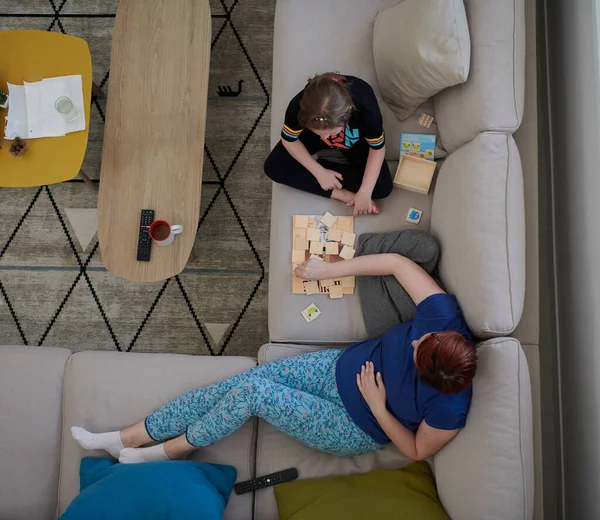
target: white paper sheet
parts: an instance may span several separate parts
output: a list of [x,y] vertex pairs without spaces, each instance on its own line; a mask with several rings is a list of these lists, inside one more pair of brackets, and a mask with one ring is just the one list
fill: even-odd
[[[26,139],[63,136],[68,133],[86,130],[86,124],[82,80],[81,75],[71,75],[44,79],[38,82],[26,83],[22,86],[9,84],[9,109],[5,124],[5,137],[12,140],[17,136]],[[69,122],[55,109],[55,103],[57,99],[64,96],[69,97],[75,106],[78,116],[76,120]]]
[[35,138],[64,136],[66,133],[66,123],[63,116],[57,112],[54,106],[56,100],[63,95],[63,90],[61,82],[49,82],[42,81],[33,83],[24,82],[25,93],[27,108],[28,134],[28,138]]
[[28,138],[28,129],[25,88],[22,86],[7,83],[9,91],[9,103],[8,114],[5,123],[5,138],[11,140],[18,136],[24,139]]
[[[25,82],[25,86],[27,110],[28,134],[29,138],[62,136],[68,133],[85,130],[86,125],[82,85],[82,79],[80,75],[45,78],[41,82],[29,83]],[[65,120],[64,116],[57,112],[55,106],[56,99],[64,96],[69,97],[77,110],[78,116],[76,120],[69,122]]]

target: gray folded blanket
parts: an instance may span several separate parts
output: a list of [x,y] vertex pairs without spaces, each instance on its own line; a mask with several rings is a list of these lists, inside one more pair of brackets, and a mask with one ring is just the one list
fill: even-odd
[[[410,297],[393,275],[386,276],[369,276],[357,277],[357,281],[366,328],[370,338],[380,336],[399,323],[413,319],[416,313],[416,306]],[[441,285],[436,270],[440,254],[440,248],[435,238],[429,233],[418,230],[402,230],[383,234],[367,233],[359,236],[357,254],[360,256],[383,253],[396,253],[407,257],[417,263]]]

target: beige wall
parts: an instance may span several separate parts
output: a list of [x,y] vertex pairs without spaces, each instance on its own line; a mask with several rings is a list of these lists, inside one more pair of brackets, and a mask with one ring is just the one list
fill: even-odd
[[564,519],[600,519],[600,189],[600,155],[598,35],[595,0],[547,0],[548,32],[548,61],[550,76],[550,90],[553,167],[557,299],[562,416],[564,488]]

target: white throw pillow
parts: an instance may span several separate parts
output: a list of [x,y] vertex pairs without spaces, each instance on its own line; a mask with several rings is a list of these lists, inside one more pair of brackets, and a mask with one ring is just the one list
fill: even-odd
[[465,9],[462,0],[406,0],[395,7],[379,12],[375,20],[373,45],[376,71],[382,96],[402,122],[413,114],[419,105],[445,88],[465,82],[468,76],[470,61],[470,40]]

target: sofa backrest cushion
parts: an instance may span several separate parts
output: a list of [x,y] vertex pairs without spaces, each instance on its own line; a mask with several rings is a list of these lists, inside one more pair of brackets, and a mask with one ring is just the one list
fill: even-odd
[[46,347],[24,347],[0,347],[0,518],[14,520],[51,520],[55,519],[59,475],[63,378],[65,367],[71,353],[66,349]]
[[483,133],[447,157],[440,170],[433,198],[431,230],[440,242],[442,252],[439,267],[440,275],[448,291],[456,295],[471,330],[477,337],[486,338],[511,334],[518,324],[523,310],[525,287],[525,225],[522,169],[518,150],[511,135],[502,133]]
[[425,101],[444,89],[465,82],[468,76],[470,61],[470,40],[463,0],[406,0],[396,6],[380,12],[375,19],[374,26],[373,52],[378,81],[383,97],[400,120],[404,121],[414,113]]
[[471,64],[469,77],[466,83],[442,91],[434,99],[435,113],[443,145],[449,153],[473,139],[481,132],[488,131],[515,132],[522,120],[524,100],[525,32],[524,0],[464,0],[471,39]]
[[473,396],[466,426],[450,443],[434,456],[434,465],[438,494],[449,516],[454,519],[467,520],[530,520],[533,515],[534,484],[533,479],[533,434],[531,389],[527,361],[518,341],[511,338],[498,338],[479,344],[477,373],[473,383]]

